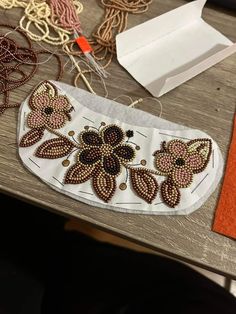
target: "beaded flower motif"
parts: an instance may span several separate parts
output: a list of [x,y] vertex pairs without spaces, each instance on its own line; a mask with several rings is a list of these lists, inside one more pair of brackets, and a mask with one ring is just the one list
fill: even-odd
[[[153,172],[149,169],[130,164],[135,159],[135,150],[130,144],[135,145],[137,151],[140,147],[134,143],[129,141],[132,136],[133,138],[133,131],[129,130],[125,132],[117,125],[106,125],[103,121],[100,128],[97,131],[89,130],[89,127],[85,127],[87,130],[80,133],[79,138],[79,152],[76,157],[77,161],[67,172],[64,180],[65,184],[80,184],[92,179],[92,186],[97,196],[101,199],[106,202],[110,201],[114,194],[117,188],[116,178],[121,174],[122,168],[126,168],[126,182],[121,183],[119,188],[124,191],[127,187],[128,174],[130,174],[130,179],[134,192],[141,198],[150,203],[155,199],[158,189],[158,184],[156,180],[152,175]],[[63,163],[66,167],[69,161],[64,159]],[[145,165],[146,161],[142,159],[140,165]],[[75,132],[69,132],[69,134],[73,134]],[[125,141],[126,136],[128,139]]]
[[116,189],[116,178],[121,172],[122,164],[124,166],[135,158],[135,149],[130,145],[124,143],[125,139],[125,134],[121,128],[116,125],[107,125],[99,131],[87,130],[80,133],[79,137],[81,148],[77,156],[77,163],[70,168],[67,173],[65,179],[65,184],[80,184],[92,178],[92,182],[94,190],[98,196],[100,198],[106,202],[110,200],[114,194]]
[[167,180],[162,183],[161,188],[161,194],[164,202],[171,207],[174,207],[180,203],[180,193],[179,188],[186,188],[190,186],[193,180],[193,175],[202,172],[206,167],[209,161],[212,149],[212,144],[210,139],[199,139],[191,140],[186,143],[180,140],[175,139],[167,143],[163,141],[161,150],[156,151],[153,155],[155,156],[155,166],[160,175],[167,176]]
[[50,82],[44,81],[36,88],[30,97],[29,102],[29,106],[32,111],[28,114],[27,119],[27,123],[31,130],[24,135],[19,146],[26,147],[30,146],[42,139],[45,128],[50,132],[53,130],[62,128],[66,122],[71,120],[70,112],[74,109],[66,96],[59,95],[56,87]]
[[55,88],[50,82],[44,83],[40,86],[39,86],[30,99],[29,105],[32,110],[29,114],[27,118],[27,123],[30,128],[42,128],[48,127],[54,129],[58,129],[64,126],[65,122],[72,119],[69,114],[73,109],[67,97],[57,94],[57,90]]
[[102,170],[108,175],[112,176],[116,176],[120,174],[122,165],[132,161],[135,156],[135,152],[132,146],[127,144],[124,144],[125,134],[121,128],[115,125],[108,125],[98,132],[91,130],[81,132],[79,137],[82,148],[77,158],[79,163],[89,166],[93,165]]
[[[133,136],[133,131],[129,130],[125,133],[118,125],[107,125],[106,127],[104,122],[102,122],[101,126],[97,131],[91,130],[82,131],[79,136],[80,146],[80,150],[77,156],[77,160],[76,164],[69,168],[65,178],[65,184],[79,184],[91,179],[93,188],[97,196],[104,201],[107,202],[112,198],[117,188],[116,177],[122,172],[122,167],[126,169],[126,182],[120,183],[120,189],[124,191],[127,187],[128,174],[130,174],[130,179],[133,189],[139,197],[150,203],[155,199],[158,189],[158,184],[156,180],[153,176],[151,170],[143,167],[135,167],[135,165],[129,164],[135,159],[135,149],[129,144],[131,143],[135,145],[136,149],[140,147],[128,140]],[[142,159],[140,165],[145,165],[146,161]],[[125,141],[126,136],[129,139]]]

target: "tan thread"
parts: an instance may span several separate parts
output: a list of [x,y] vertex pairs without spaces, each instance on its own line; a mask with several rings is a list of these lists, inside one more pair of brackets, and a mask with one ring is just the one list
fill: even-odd
[[154,101],[158,103],[160,107],[160,112],[159,117],[161,117],[163,112],[163,105],[161,101],[154,97],[150,97],[140,98],[134,101],[131,96],[126,95],[122,94],[113,99],[115,101],[122,97],[124,98],[128,98],[130,101],[130,105],[129,103],[128,107],[133,108],[135,108],[136,105],[140,103],[142,103],[146,100],[149,99]]
[[134,14],[138,14],[146,12],[153,0],[132,0],[134,1],[126,0],[101,0],[102,5],[105,7],[105,13],[104,20],[93,35],[90,41],[94,49],[93,54],[94,58],[98,61],[103,63],[104,68],[107,68],[111,62],[113,57],[116,53],[116,46],[115,39],[116,35],[122,32],[127,28],[127,24],[128,18],[129,13]]

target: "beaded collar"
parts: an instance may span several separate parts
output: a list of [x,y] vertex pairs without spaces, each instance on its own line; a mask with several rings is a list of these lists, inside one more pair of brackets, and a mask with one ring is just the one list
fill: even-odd
[[124,107],[124,106],[72,87],[63,83],[44,81],[36,88],[28,99],[22,104],[19,121],[19,154],[26,167],[48,184],[59,191],[81,201],[98,206],[121,211],[154,214],[186,214],[200,207],[214,189],[221,176],[222,170],[222,158],[217,144],[203,132],[185,128],[137,110]]

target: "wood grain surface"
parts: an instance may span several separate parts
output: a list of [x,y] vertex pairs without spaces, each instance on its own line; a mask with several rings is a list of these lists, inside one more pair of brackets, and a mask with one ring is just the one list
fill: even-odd
[[[150,216],[118,213],[86,205],[56,192],[48,187],[23,167],[18,156],[16,142],[17,108],[6,111],[0,118],[0,191],[6,193],[60,214],[78,218],[80,220],[160,252],[230,277],[236,278],[236,242],[219,234],[213,233],[211,229],[220,189],[220,185],[215,192],[199,210],[188,216]],[[163,118],[193,128],[201,129],[206,132],[218,142],[225,159],[227,155],[236,100],[236,54],[235,54],[184,84],[160,98],[163,105]],[[115,60],[109,68],[110,78],[106,81],[109,94],[109,98],[113,99],[121,94],[125,94],[135,98],[150,96]],[[236,42],[236,14],[208,5],[204,10],[203,16],[205,20],[232,40]],[[12,93],[12,101],[21,102],[33,87],[43,79],[54,79],[56,62],[52,58],[49,62],[42,64],[35,78],[28,83]],[[183,4],[182,0],[155,0],[146,14],[129,16],[128,26],[130,27],[154,17]],[[98,25],[101,20],[103,12],[98,0],[83,0],[84,8],[81,19],[84,30],[88,34]],[[16,26],[22,13],[20,8],[8,11],[0,10],[0,19],[2,23],[10,23]],[[157,104],[149,99],[137,107],[158,116],[160,108]],[[63,79],[64,82],[72,83],[74,75],[67,66],[67,72]],[[99,95],[103,95],[102,84],[94,79],[94,87]],[[41,61],[46,60],[47,56],[42,56]],[[39,44],[34,45],[40,49]]]

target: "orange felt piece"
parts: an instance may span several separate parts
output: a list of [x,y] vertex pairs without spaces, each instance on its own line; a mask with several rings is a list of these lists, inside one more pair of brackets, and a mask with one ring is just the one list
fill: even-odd
[[235,114],[232,139],[228,155],[228,157],[222,189],[216,212],[213,228],[213,231],[217,232],[236,239],[236,116]]

